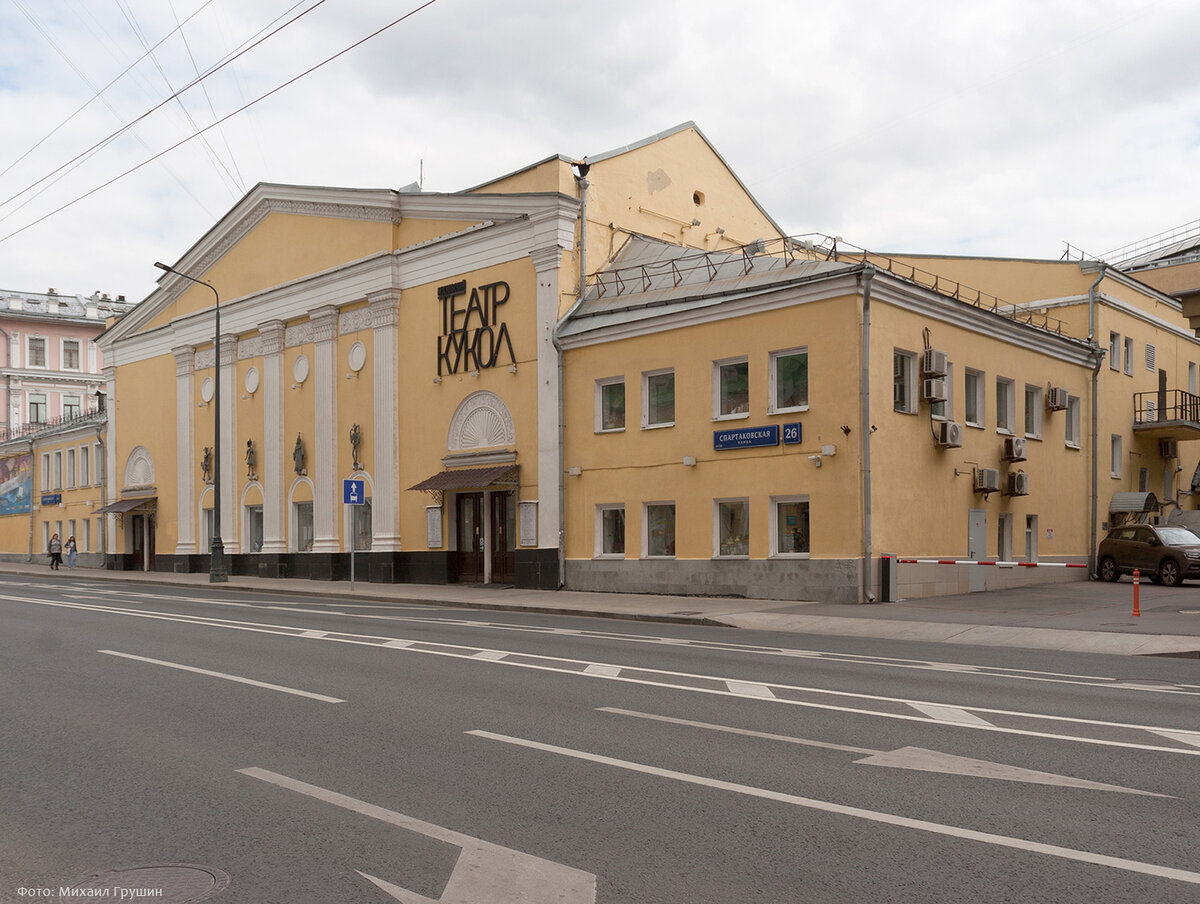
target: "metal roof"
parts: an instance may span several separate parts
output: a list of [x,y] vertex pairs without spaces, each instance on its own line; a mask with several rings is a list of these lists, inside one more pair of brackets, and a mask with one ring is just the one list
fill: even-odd
[[1158,502],[1154,493],[1146,492],[1120,492],[1114,494],[1110,502],[1109,513],[1123,512],[1146,513],[1158,511]]
[[518,469],[512,463],[499,466],[470,469],[451,469],[435,474],[423,481],[408,488],[409,490],[430,491],[477,489],[484,489],[507,481],[503,480]]

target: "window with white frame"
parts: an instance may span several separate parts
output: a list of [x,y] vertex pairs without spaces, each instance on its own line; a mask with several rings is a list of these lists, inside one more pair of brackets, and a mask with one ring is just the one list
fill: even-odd
[[785,496],[771,498],[772,515],[771,522],[771,557],[797,557],[808,558],[810,551],[809,496]]
[[1122,436],[1117,434],[1112,434],[1110,440],[1110,450],[1111,478],[1118,478],[1122,477],[1123,452],[1122,451]]
[[87,444],[79,446],[79,482],[80,486],[88,486],[91,482],[90,446]]
[[748,499],[737,499],[714,500],[714,557],[747,557],[749,553],[749,542],[750,528]]
[[1116,371],[1120,371],[1121,365],[1121,341],[1120,334],[1115,332],[1110,332],[1109,343],[1109,355],[1110,369]]
[[207,554],[212,552],[212,541],[214,533],[214,512],[212,508],[207,508],[202,510],[201,552]]
[[51,457],[48,452],[41,455],[41,488],[44,493],[51,488]]
[[78,548],[80,552],[92,552],[91,529],[91,521],[88,517],[81,520],[81,533]]
[[48,410],[47,397],[45,393],[27,393],[28,417],[28,423],[35,424],[45,423],[48,418]]
[[917,409],[916,388],[916,353],[898,349],[893,350],[893,407],[895,411],[905,413],[915,413]]
[[244,551],[256,553],[261,551],[264,537],[264,520],[263,505],[250,505],[245,507],[245,524],[247,547]]
[[790,412],[807,410],[809,403],[809,372],[807,348],[796,348],[782,351],[771,352],[769,356],[769,412],[774,413]]
[[1138,468],[1138,492],[1149,492],[1149,468],[1143,467]]
[[673,426],[675,421],[675,378],[673,369],[668,368],[642,373],[642,428],[648,429]]
[[1193,395],[1197,394],[1197,366],[1195,362],[1188,362],[1188,392]]
[[676,507],[674,502],[653,502],[643,504],[643,523],[642,527],[643,545],[643,556],[649,558],[673,558],[676,553]]
[[294,503],[295,524],[296,534],[294,542],[296,552],[312,552],[314,535],[313,501],[303,501]]
[[47,362],[46,353],[47,349],[45,337],[27,337],[27,347],[26,366],[32,368],[43,368],[47,367]]
[[623,504],[602,504],[596,506],[595,519],[595,557],[599,558],[608,557],[623,558],[625,551],[625,508]]
[[625,385],[623,376],[597,380],[595,384],[595,432],[617,432],[625,429]]
[[76,488],[77,465],[76,460],[76,450],[69,447],[66,451],[65,478],[65,488],[72,489]]
[[60,491],[63,487],[63,459],[61,450],[57,450],[52,453],[53,458],[52,473],[52,488]]
[[1134,342],[1132,338],[1126,337],[1124,340],[1124,373],[1127,375],[1133,375],[1133,364]]
[[1043,389],[1039,386],[1026,384],[1024,394],[1025,403],[1024,422],[1024,432],[1027,437],[1040,439],[1042,427],[1042,411]]
[[952,363],[948,363],[946,375],[943,379],[945,384],[947,398],[942,401],[934,401],[930,403],[931,416],[936,419],[943,420],[952,420],[954,416],[953,411],[953,402],[954,372]]
[[1065,441],[1067,445],[1077,449],[1080,448],[1080,398],[1075,396],[1068,396],[1065,426]]
[[999,433],[1015,433],[1015,385],[1013,380],[1002,377],[996,377],[996,428]]
[[1035,514],[1025,515],[1025,534],[1024,561],[1031,562],[1036,562],[1038,557],[1038,516]]
[[78,418],[81,413],[81,402],[79,396],[69,395],[62,396],[62,418],[68,419]]
[[104,483],[104,465],[103,446],[99,443],[95,443],[93,449],[93,470],[94,468],[93,484],[99,486]]
[[80,341],[77,339],[63,339],[61,349],[61,369],[66,370],[79,370],[81,365],[80,352]]
[[972,426],[983,427],[985,422],[985,373],[967,368],[964,374],[964,419],[966,424]]
[[713,419],[749,417],[748,357],[743,356],[713,362]]
[[351,540],[353,544],[352,550],[363,551],[368,551],[372,548],[373,532],[372,503],[371,497],[367,497],[363,504],[351,506]]

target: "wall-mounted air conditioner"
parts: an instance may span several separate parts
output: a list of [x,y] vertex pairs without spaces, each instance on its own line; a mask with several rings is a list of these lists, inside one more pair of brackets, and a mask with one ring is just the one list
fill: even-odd
[[1008,483],[1006,495],[1013,496],[1023,496],[1029,494],[1029,478],[1027,473],[1021,470],[1008,474]]
[[1163,439],[1159,441],[1159,453],[1162,458],[1167,459],[1178,458],[1178,445],[1176,440],[1170,439]]
[[938,425],[938,445],[945,447],[961,447],[962,443],[962,425],[954,422],[943,422]]
[[942,402],[948,400],[948,390],[947,381],[940,379],[925,379],[923,382],[923,399],[932,402]]
[[1014,462],[1026,460],[1026,456],[1027,442],[1025,438],[1019,437],[1005,437],[1003,443],[1003,451],[1002,458],[1006,461]]
[[999,491],[1000,487],[1000,478],[998,469],[986,468],[981,468],[976,471],[974,477],[974,491],[986,493]]
[[1063,410],[1067,410],[1069,393],[1065,387],[1052,387],[1047,391],[1046,402],[1047,408],[1052,411]]
[[937,349],[925,349],[922,360],[922,375],[926,377],[938,377],[945,376],[948,372],[948,356],[945,351]]

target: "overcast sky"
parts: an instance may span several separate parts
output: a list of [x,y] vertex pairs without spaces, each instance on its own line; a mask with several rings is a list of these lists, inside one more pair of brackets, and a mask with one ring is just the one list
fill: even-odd
[[826,232],[873,250],[1059,258],[1067,242],[1094,255],[1200,219],[1200,52],[1200,4],[1192,0],[1062,0],[787,2],[684,0],[441,0],[209,131],[106,187],[99,187],[419,6],[422,0],[328,0],[116,138],[25,192],[234,53],[319,0],[0,0],[0,288],[145,297],[155,284],[154,260],[175,261],[257,181],[397,189],[422,177],[428,191],[458,191],[552,155],[595,155],[689,120],[696,123],[776,221],[790,234]]

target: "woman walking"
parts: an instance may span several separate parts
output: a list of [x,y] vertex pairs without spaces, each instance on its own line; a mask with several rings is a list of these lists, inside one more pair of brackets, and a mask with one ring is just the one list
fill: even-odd
[[73,535],[68,538],[65,546],[68,569],[72,569],[76,566],[77,550],[77,544]]
[[54,533],[50,539],[48,546],[48,551],[50,559],[49,566],[51,570],[59,570],[62,560],[62,543],[57,533]]

